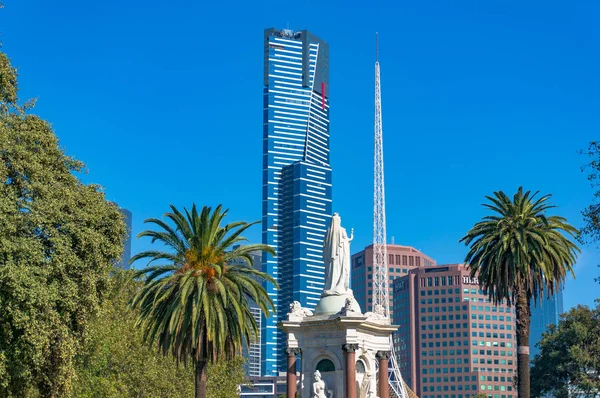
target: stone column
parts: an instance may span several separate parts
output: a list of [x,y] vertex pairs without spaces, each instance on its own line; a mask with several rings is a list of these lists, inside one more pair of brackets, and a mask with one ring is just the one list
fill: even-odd
[[358,348],[358,344],[343,344],[342,349],[344,353],[346,361],[345,367],[346,369],[345,376],[346,386],[345,384],[346,398],[357,398],[356,389],[356,363],[355,352]]
[[289,348],[289,346],[286,350],[287,358],[287,369],[286,390],[288,398],[296,398],[297,385],[296,364],[296,356],[301,352],[300,348]]
[[390,351],[377,351],[376,357],[379,361],[378,365],[379,369],[379,379],[378,392],[379,398],[389,398],[389,393],[388,370],[388,362],[390,355]]

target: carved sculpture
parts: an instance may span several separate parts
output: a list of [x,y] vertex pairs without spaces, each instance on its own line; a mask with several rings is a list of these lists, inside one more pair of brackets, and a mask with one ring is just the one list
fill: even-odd
[[320,372],[318,370],[314,372],[315,381],[313,384],[313,398],[327,398],[326,393],[326,389],[325,382],[322,380]]
[[360,312],[354,311],[356,310],[352,309],[356,307],[355,302],[354,296],[350,296],[352,297],[346,298],[344,307],[341,308],[337,315],[348,316],[352,316],[361,315]]
[[325,281],[323,297],[335,295],[343,295],[349,292],[350,268],[350,243],[353,239],[353,230],[351,230],[351,234],[348,238],[346,231],[341,225],[341,218],[337,212],[333,214],[324,242],[323,249],[323,257],[325,268]]
[[383,306],[382,306],[378,304],[374,306],[374,311],[365,313],[366,318],[367,316],[367,321],[374,321],[376,322],[383,321],[387,320]]
[[290,305],[290,309],[288,315],[290,314],[302,317],[311,316],[313,315],[312,311],[306,308],[303,308],[299,302],[297,301],[293,301]]

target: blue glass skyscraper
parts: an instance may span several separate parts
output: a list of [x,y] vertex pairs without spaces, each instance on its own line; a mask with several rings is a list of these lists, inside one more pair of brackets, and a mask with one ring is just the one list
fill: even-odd
[[555,294],[548,298],[544,295],[541,302],[537,301],[537,305],[531,307],[530,334],[530,359],[533,359],[539,352],[539,348],[535,346],[541,339],[543,333],[547,331],[548,326],[552,324],[557,325],[563,312],[563,294],[562,289],[556,291]]
[[266,285],[268,293],[276,305],[278,316],[263,320],[261,333],[262,353],[262,373],[266,376],[275,376],[285,369],[285,336],[277,328],[276,323],[285,316],[292,301],[299,301],[303,306],[313,309],[319,300],[324,281],[324,269],[322,259],[322,245],[332,208],[331,169],[329,163],[329,51],[328,44],[308,31],[279,30],[273,28],[265,30],[264,37],[263,179],[262,224],[262,242],[276,248],[277,256],[263,255],[263,270],[276,278],[281,288],[278,292],[270,285]]

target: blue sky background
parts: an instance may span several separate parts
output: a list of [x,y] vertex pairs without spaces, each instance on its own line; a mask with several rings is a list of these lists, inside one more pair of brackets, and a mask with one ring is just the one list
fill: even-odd
[[[480,203],[495,190],[516,191],[518,186],[553,194],[558,212],[579,228],[582,222],[580,212],[591,200],[593,192],[580,168],[588,160],[577,152],[598,136],[600,121],[600,47],[599,2],[589,1],[456,0],[384,1],[220,1],[216,2],[139,0],[94,2],[78,1],[5,0],[5,9],[0,11],[0,31],[4,49],[20,72],[21,98],[38,97],[37,113],[52,122],[66,151],[87,163],[89,174],[82,179],[103,185],[108,198],[133,211],[133,233],[142,231],[144,218],[162,215],[171,203],[178,206],[223,204],[230,208],[230,220],[260,220],[261,205],[263,28],[309,29],[330,43],[331,99],[331,140],[335,210],[342,215],[346,228],[354,227],[357,235],[353,247],[355,252],[372,241],[372,177],[374,46],[375,31],[380,34],[388,232],[388,239],[418,248],[441,263],[462,262],[467,249],[457,242],[485,213]],[[592,279],[600,273],[597,249],[585,247],[576,266],[577,279],[566,284],[565,307],[592,303],[600,288]],[[260,241],[260,227],[255,227],[247,236],[254,241]],[[133,242],[133,253],[148,247],[147,242]]]

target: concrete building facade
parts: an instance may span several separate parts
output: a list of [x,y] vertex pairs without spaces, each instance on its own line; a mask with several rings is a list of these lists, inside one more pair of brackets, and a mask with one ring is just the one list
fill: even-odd
[[515,322],[514,309],[504,305],[493,305],[479,287],[477,278],[470,278],[468,270],[462,263],[432,267],[420,267],[409,270],[407,274],[394,280],[393,287],[395,323],[400,326],[394,337],[396,355],[406,382],[420,398],[467,398],[481,392],[493,398],[512,398],[518,395],[512,383],[517,368]]
[[[393,305],[393,292],[392,287],[394,279],[408,274],[409,270],[423,266],[428,268],[436,265],[436,261],[412,247],[392,244],[387,244],[388,262],[388,266],[390,309],[390,313],[394,322]],[[363,312],[372,311],[373,293],[373,245],[369,245],[359,252],[352,255],[351,285],[355,298],[361,307]]]

